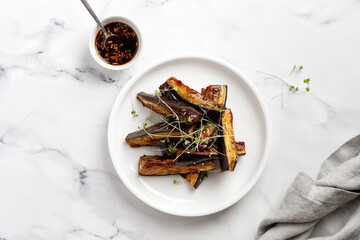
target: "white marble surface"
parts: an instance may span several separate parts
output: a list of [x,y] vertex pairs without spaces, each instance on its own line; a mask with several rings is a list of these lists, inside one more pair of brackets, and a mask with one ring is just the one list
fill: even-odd
[[[296,0],[245,1],[189,0],[94,0],[90,2],[102,18],[111,15],[126,15],[135,21],[141,28],[145,42],[143,55],[136,65],[124,72],[111,72],[96,65],[88,52],[88,37],[95,24],[79,1],[14,0],[0,2],[0,234],[0,240],[47,239],[209,239],[254,239],[258,225],[267,213],[279,205],[289,185],[299,171],[304,171],[314,178],[323,160],[346,140],[360,133],[360,26],[360,1]],[[270,112],[273,128],[273,143],[269,162],[257,184],[242,200],[226,210],[210,216],[195,218],[185,218],[168,215],[148,207],[131,194],[117,176],[110,160],[107,145],[107,127],[110,110],[119,91],[135,73],[158,59],[182,53],[202,53],[216,56],[229,62],[243,71],[259,89]],[[281,110],[280,98],[270,99],[280,91],[281,83],[257,72],[262,70],[285,76],[294,64],[303,65],[304,69],[292,78],[300,82],[306,77],[311,77],[311,91],[307,93],[287,94]]]

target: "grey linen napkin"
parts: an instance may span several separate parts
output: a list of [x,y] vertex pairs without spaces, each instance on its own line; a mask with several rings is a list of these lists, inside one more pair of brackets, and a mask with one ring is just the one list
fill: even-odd
[[289,188],[281,205],[278,209],[263,220],[260,225],[258,231],[259,240],[283,240],[287,239],[298,240],[307,239],[318,240],[322,239],[331,240],[347,240],[360,239],[360,157],[360,134],[344,144],[327,159],[322,166],[317,181],[313,180],[303,172],[299,173]]

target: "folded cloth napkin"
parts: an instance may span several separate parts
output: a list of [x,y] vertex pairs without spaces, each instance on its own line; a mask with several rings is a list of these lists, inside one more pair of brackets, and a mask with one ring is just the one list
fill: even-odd
[[360,234],[360,142],[360,134],[344,144],[326,160],[321,168],[318,178],[315,182],[303,172],[299,173],[291,185],[280,207],[261,222],[258,231],[259,240],[283,240],[287,239],[298,240],[307,239],[318,240],[322,239],[331,240],[360,240]]

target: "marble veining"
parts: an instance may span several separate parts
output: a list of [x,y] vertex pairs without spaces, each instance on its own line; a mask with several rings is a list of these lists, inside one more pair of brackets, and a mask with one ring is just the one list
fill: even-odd
[[[90,239],[135,239],[157,240],[180,239],[255,239],[257,227],[266,214],[278,206],[291,182],[300,170],[315,178],[324,159],[343,143],[360,132],[360,103],[358,95],[360,87],[358,68],[360,61],[360,9],[359,0],[345,1],[324,0],[302,1],[271,0],[267,1],[162,0],[89,1],[100,16],[126,15],[137,23],[144,37],[144,50],[138,63],[126,71],[114,72],[102,68],[91,58],[88,48],[88,38],[95,25],[80,1],[17,0],[0,2],[0,28],[2,35],[0,42],[0,240]],[[149,207],[130,193],[118,177],[112,165],[107,148],[107,126],[111,108],[119,92],[133,75],[161,58],[186,53],[209,54],[226,60],[245,73],[258,89],[264,99],[272,120],[273,140],[270,159],[259,181],[247,195],[232,207],[210,216],[186,218],[165,214]],[[286,77],[294,63],[305,68],[292,76],[291,81],[300,85],[304,78],[311,77],[311,92],[285,93],[284,108],[281,108],[281,82],[258,72],[262,70]]]

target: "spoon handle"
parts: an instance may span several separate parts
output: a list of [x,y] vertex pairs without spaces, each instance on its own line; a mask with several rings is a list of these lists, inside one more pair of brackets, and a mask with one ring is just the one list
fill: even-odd
[[90,6],[87,0],[81,0],[81,1],[89,12],[90,14],[94,19],[97,23],[98,25],[102,30],[105,36],[107,36],[107,32],[96,15],[95,13]]

